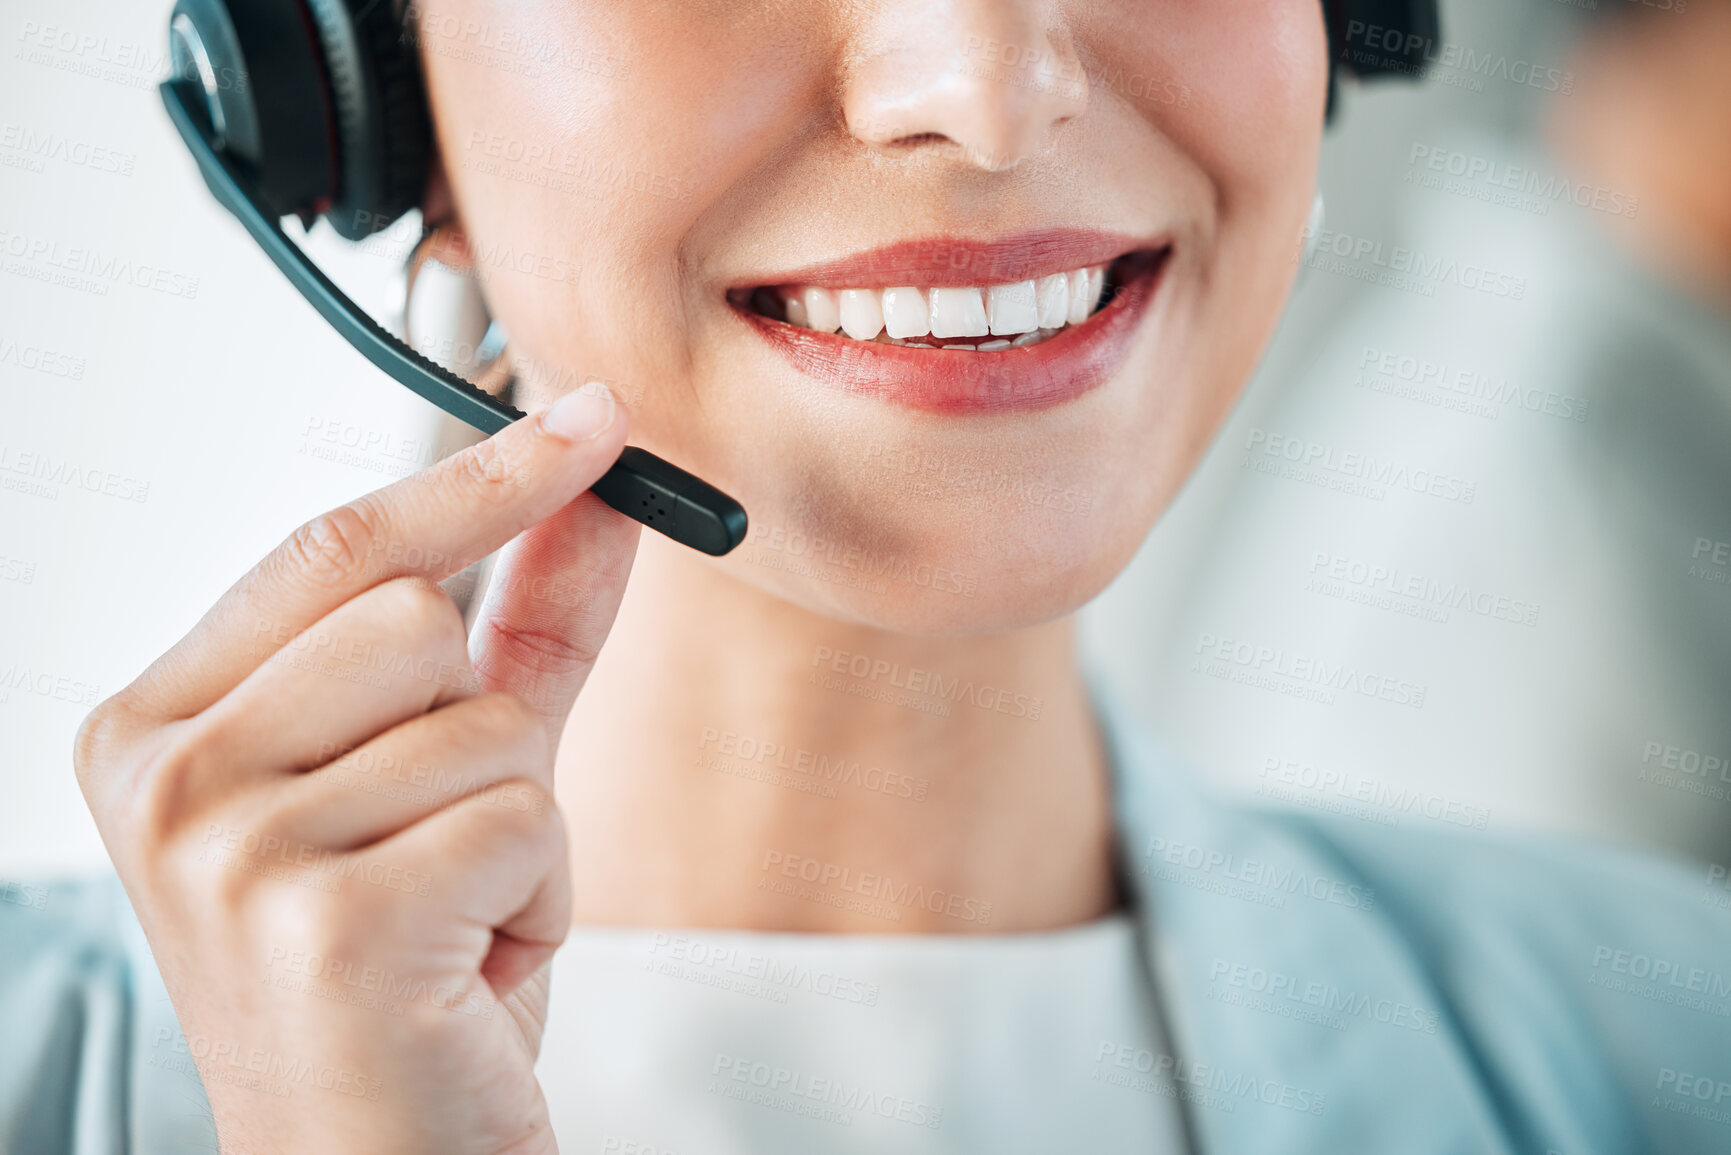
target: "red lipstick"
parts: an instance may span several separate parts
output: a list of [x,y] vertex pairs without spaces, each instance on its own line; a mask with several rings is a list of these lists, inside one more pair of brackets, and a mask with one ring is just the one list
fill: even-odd
[[[913,240],[790,271],[777,272],[729,291],[729,300],[760,336],[804,375],[826,386],[936,414],[963,415],[1041,410],[1074,399],[1104,383],[1119,368],[1159,286],[1170,251],[1169,243],[1089,230],[1060,229],[1032,232],[989,242],[944,237]],[[860,340],[790,324],[751,308],[752,293],[771,286],[800,285],[829,288],[956,287],[1012,283],[1093,265],[1108,265],[1107,299],[1092,315],[1035,344],[988,351],[924,348]]]

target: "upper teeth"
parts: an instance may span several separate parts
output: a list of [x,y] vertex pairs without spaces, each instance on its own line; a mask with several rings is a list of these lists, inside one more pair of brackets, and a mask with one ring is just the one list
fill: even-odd
[[[1054,330],[1086,320],[1098,305],[1104,288],[1105,265],[1098,265],[1030,280],[984,287],[892,287],[884,289],[831,289],[815,286],[790,286],[779,289],[788,324],[830,333],[839,331],[856,340],[868,341],[884,337],[899,341],[921,337],[954,338],[996,336],[1011,337]],[[987,342],[978,347],[1004,348],[1010,342]]]

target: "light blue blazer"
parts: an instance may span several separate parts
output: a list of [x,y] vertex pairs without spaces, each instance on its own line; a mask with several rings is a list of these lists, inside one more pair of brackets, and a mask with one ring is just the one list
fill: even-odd
[[[1731,894],[1720,872],[1559,839],[1419,831],[1259,809],[1213,797],[1126,720],[1123,709],[1097,687],[1095,695],[1114,760],[1122,860],[1169,1054],[1102,1039],[1096,1075],[1179,1103],[1194,1150],[1211,1153],[1608,1155],[1612,1153],[1731,1153]],[[30,1155],[149,1155],[216,1150],[206,1097],[147,948],[118,882],[111,877],[48,884],[0,883],[0,1152]]]

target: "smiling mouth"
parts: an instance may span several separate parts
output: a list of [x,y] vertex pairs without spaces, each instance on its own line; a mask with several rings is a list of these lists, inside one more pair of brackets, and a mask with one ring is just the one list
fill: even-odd
[[725,292],[734,313],[806,381],[853,395],[941,415],[962,416],[1040,411],[1079,398],[1113,379],[1128,356],[1172,264],[1173,241],[1073,228],[1051,228],[981,240],[939,236],[905,241],[794,270],[737,282]]
[[849,288],[797,283],[757,286],[728,293],[735,307],[782,324],[820,334],[835,334],[854,342],[969,353],[997,353],[1040,345],[1085,323],[1109,305],[1127,283],[1146,271],[1163,253],[1140,249],[1110,261],[1024,279],[984,285],[901,285]]

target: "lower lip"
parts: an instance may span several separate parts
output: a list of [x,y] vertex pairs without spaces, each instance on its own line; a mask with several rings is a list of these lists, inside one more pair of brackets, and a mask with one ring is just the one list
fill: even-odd
[[743,308],[739,309],[759,334],[801,373],[831,388],[940,415],[966,415],[1040,410],[1068,402],[1104,384],[1119,369],[1161,281],[1170,253],[1162,252],[1137,263],[1112,300],[1089,319],[1035,345],[984,353],[914,348],[862,341],[793,326]]

